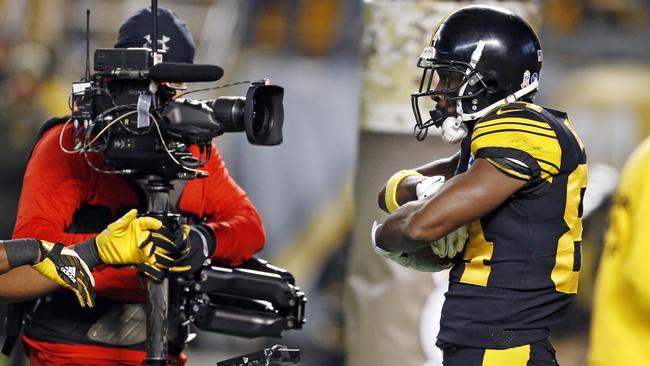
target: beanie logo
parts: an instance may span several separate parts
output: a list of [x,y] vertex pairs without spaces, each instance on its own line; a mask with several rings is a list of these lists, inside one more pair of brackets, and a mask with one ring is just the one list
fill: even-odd
[[[170,48],[167,44],[171,39],[170,37],[163,35],[161,36],[163,37],[158,40],[158,51],[163,53],[168,52]],[[144,36],[146,43],[141,47],[152,49],[152,45],[151,36],[152,35],[148,34]]]

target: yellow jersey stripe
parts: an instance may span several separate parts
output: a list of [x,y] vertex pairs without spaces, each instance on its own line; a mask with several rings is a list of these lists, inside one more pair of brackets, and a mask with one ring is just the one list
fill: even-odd
[[553,177],[557,175],[557,173],[553,173],[541,168],[540,167],[541,172],[540,175],[541,175],[543,179],[547,179],[549,177]]
[[513,103],[519,104],[523,104],[526,107],[532,109],[537,112],[540,113],[544,110],[543,109],[542,107],[535,104],[523,101],[517,101]]
[[555,175],[556,174],[558,173],[560,169],[558,165],[557,165],[552,162],[539,158],[537,158],[538,163],[541,163],[546,165],[554,169],[556,171]]
[[520,173],[493,160],[494,159],[485,159],[500,170],[501,170],[507,174],[523,180],[530,180],[532,177],[529,175]]
[[497,125],[510,124],[520,124],[530,126],[539,127],[537,128],[553,131],[552,127],[550,127],[548,123],[527,118],[519,117],[505,117],[501,118],[484,121],[479,123],[475,126],[475,130],[481,128],[493,126]]
[[497,133],[513,132],[517,132],[522,133],[535,135],[543,137],[557,140],[556,134],[550,134],[533,131],[528,130],[520,128],[518,129],[513,128],[509,129],[498,129],[491,131],[480,133],[472,137],[472,143],[477,139],[486,135],[489,135]]
[[473,136],[471,143],[471,151],[475,154],[482,148],[495,147],[510,148],[522,151],[530,155],[540,163],[544,164],[543,168],[551,173],[558,174],[561,163],[561,159],[562,151],[559,142],[555,136],[542,135],[528,131],[515,131],[507,129]]
[[480,220],[476,220],[470,224],[469,231],[469,241],[464,251],[463,258],[465,262],[465,268],[459,282],[483,287],[487,286],[489,275],[490,275],[491,267],[485,264],[484,260],[490,260],[493,254],[493,242],[488,242],[485,238]]
[[560,238],[558,242],[556,256],[556,262],[551,274],[551,279],[555,283],[557,292],[568,293],[576,293],[577,291],[579,276],[579,269],[575,260],[580,257],[580,253],[575,252],[581,250],[580,244],[582,240],[582,219],[580,216],[580,207],[583,197],[580,190],[587,188],[587,164],[580,164],[568,177],[564,219],[568,229]]
[[486,349],[483,358],[482,366],[526,366],[530,357],[530,344],[506,349]]
[[502,123],[523,123],[531,126],[535,126],[549,130],[554,129],[546,122],[537,120],[524,117],[507,116],[488,120],[477,123],[475,127],[477,128],[495,125]]

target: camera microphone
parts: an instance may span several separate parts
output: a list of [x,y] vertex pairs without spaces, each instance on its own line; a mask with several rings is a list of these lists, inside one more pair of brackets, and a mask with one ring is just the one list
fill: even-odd
[[224,73],[222,68],[216,65],[198,64],[188,64],[178,63],[164,62],[152,66],[149,71],[149,78],[155,81],[160,82],[164,81],[169,82],[206,82],[219,80],[223,75]]

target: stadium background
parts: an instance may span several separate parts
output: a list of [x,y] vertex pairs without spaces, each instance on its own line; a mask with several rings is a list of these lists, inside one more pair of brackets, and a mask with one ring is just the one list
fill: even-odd
[[[499,4],[520,10],[539,32],[544,49],[544,71],[537,103],[568,111],[589,152],[590,184],[587,195],[583,270],[578,298],[569,321],[554,331],[554,340],[562,366],[582,365],[585,359],[594,276],[596,272],[609,195],[615,185],[619,170],[632,149],[650,132],[650,0],[457,1],[231,0],[160,1],[160,6],[171,8],[187,21],[197,44],[197,63],[214,63],[225,67],[224,82],[268,77],[285,88],[285,144],[272,148],[250,146],[242,135],[225,135],[216,140],[233,176],[247,191],[263,216],[269,239],[262,256],[292,271],[308,295],[308,322],[303,331],[288,333],[281,343],[303,348],[303,365],[343,365],[347,355],[350,365],[381,364],[361,361],[382,353],[381,348],[403,359],[402,365],[436,365],[435,356],[422,349],[419,334],[408,327],[401,333],[405,345],[376,343],[376,347],[355,347],[356,326],[369,320],[360,316],[359,287],[373,280],[374,273],[358,273],[363,267],[387,265],[369,255],[367,236],[370,220],[383,217],[370,204],[384,179],[396,170],[429,161],[452,151],[434,138],[419,144],[409,136],[410,127],[408,91],[398,88],[414,81],[396,80],[414,70],[415,61],[441,14],[461,5],[476,3]],[[112,46],[120,22],[136,9],[148,5],[148,1],[104,0],[0,0],[0,239],[11,235],[25,160],[37,128],[49,115],[66,115],[69,84],[83,75],[85,47],[85,8],[91,8],[91,49]],[[273,344],[273,340],[247,340],[202,333],[189,347],[190,365],[206,364]],[[403,293],[394,298],[394,312],[410,312],[409,298],[427,297],[438,286],[426,275],[391,271],[392,283],[401,283]],[[376,326],[394,331],[406,322],[377,317]],[[243,95],[245,88],[231,88],[200,96]],[[414,66],[404,74],[384,71],[402,64]],[[411,8],[423,12],[390,11]],[[407,24],[412,26],[393,27],[389,24]],[[365,281],[353,281],[358,274]]]

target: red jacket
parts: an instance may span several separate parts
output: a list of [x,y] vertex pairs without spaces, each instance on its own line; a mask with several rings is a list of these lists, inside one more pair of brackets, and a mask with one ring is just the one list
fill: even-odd
[[[59,139],[64,125],[58,125],[47,131],[36,145],[26,169],[13,238],[34,237],[53,242],[61,242],[68,245],[80,242],[94,236],[85,234],[71,234],[64,232],[72,223],[75,212],[85,205],[109,206],[114,217],[119,208],[138,207],[138,197],[122,176],[96,172],[90,167],[81,154],[67,154],[61,149]],[[265,239],[265,235],[260,216],[246,194],[231,178],[217,151],[214,147],[213,155],[203,168],[210,173],[210,177],[189,181],[185,186],[179,202],[179,208],[182,212],[191,213],[206,219],[208,226],[214,230],[217,244],[213,259],[227,264],[236,265],[246,261],[262,249]],[[133,268],[115,268],[104,266],[93,271],[98,296],[134,301],[144,301],[145,294]],[[73,147],[72,129],[69,124],[63,134],[63,144],[68,150]],[[94,166],[102,166],[102,158],[95,154],[88,154]],[[191,153],[199,153],[197,149]]]

